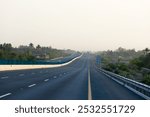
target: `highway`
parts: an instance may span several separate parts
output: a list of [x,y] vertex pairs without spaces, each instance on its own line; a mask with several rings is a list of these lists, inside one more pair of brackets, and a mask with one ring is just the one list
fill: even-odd
[[56,68],[49,68],[37,69],[27,70],[5,71],[1,71],[0,74],[0,100],[86,100],[90,99],[97,100],[139,100],[144,99],[139,96],[135,94],[123,86],[110,79],[102,73],[95,67],[94,62],[94,57],[89,54],[82,54],[84,55],[80,58],[74,61],[68,65]]

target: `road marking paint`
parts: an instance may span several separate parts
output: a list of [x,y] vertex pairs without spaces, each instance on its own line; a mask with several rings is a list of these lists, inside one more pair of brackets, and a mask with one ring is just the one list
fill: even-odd
[[55,78],[57,78],[57,76],[52,77]]
[[5,77],[1,77],[1,79],[7,79],[9,77],[7,76],[3,76]]
[[0,99],[7,96],[11,95],[11,93],[7,93],[7,94],[2,95],[1,94]]
[[91,87],[90,74],[90,66],[88,69],[88,100],[92,100],[92,94]]
[[19,74],[19,76],[24,76],[24,74]]
[[36,85],[37,84],[33,84],[31,85],[27,86],[30,88]]
[[46,82],[50,79],[46,79],[44,81]]

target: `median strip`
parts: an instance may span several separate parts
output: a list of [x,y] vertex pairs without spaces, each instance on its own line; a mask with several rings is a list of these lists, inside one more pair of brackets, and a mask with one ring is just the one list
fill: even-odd
[[[73,59],[68,62],[60,64],[57,64],[53,65],[55,64],[48,65],[50,64],[44,65],[0,65],[0,71],[7,71],[18,70],[33,69],[46,68],[50,68],[61,67],[67,65],[80,58],[80,56],[81,58],[83,54],[81,54],[81,55]],[[40,73],[42,73],[41,71]]]

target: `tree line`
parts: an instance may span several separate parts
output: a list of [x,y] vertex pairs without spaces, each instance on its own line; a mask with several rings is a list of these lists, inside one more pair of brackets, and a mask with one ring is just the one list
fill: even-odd
[[75,51],[70,50],[61,50],[52,48],[51,46],[47,47],[39,45],[35,46],[33,45],[35,44],[31,43],[28,45],[21,45],[18,47],[13,47],[11,43],[2,43],[4,44],[0,44],[0,60],[15,60],[26,61],[43,60],[47,60],[55,58],[68,56]]
[[122,48],[118,48],[117,50],[113,51],[108,51],[102,52],[100,53],[102,58],[102,67],[107,70],[115,73],[126,77],[140,82],[144,83],[148,85],[150,85],[150,49],[146,48],[144,50],[138,51],[133,50],[135,49],[129,50]]

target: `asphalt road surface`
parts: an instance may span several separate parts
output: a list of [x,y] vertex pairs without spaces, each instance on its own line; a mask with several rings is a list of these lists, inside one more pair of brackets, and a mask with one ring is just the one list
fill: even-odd
[[88,54],[84,54],[82,57],[76,60],[70,64],[68,65],[57,68],[51,68],[26,70],[8,71],[4,71],[0,72],[0,99],[3,100],[86,100],[90,99],[97,100],[137,100],[144,99],[117,83],[106,76],[97,69],[94,64],[94,60],[92,56]]

